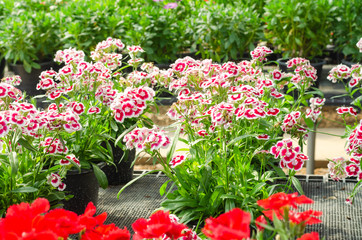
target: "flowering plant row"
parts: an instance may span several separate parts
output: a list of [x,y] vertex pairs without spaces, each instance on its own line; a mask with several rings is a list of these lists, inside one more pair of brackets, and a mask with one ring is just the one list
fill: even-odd
[[[362,121],[358,121],[357,116],[358,112],[354,107],[358,107],[360,112],[362,108],[361,102],[362,98],[360,95],[362,91],[361,85],[362,75],[362,67],[360,63],[352,65],[351,67],[342,64],[335,67],[331,70],[327,78],[334,83],[341,81],[345,86],[345,88],[347,93],[354,101],[350,104],[354,106],[347,107],[343,106],[336,109],[337,113],[343,118],[346,129],[345,137],[347,137],[346,152],[350,157],[349,159],[345,159],[342,157],[337,157],[331,160],[328,165],[330,175],[333,179],[338,181],[347,177],[357,177],[358,182],[350,195],[346,200],[347,203],[352,204],[354,200],[354,197],[361,188],[362,178],[362,168],[361,164],[362,152],[362,144],[361,140],[362,130]],[[345,118],[348,116],[355,116],[355,121],[353,126],[346,123]],[[360,52],[362,52],[362,37],[357,44]],[[360,94],[357,98],[355,98],[356,94]]]
[[[251,52],[252,60],[238,63],[229,62],[217,65],[210,60],[195,60],[189,57],[179,59],[167,70],[161,72],[156,78],[158,82],[177,94],[179,100],[171,106],[168,114],[176,123],[177,128],[172,145],[166,134],[159,129],[137,128],[128,133],[123,140],[129,149],[135,148],[149,153],[164,167],[163,171],[169,178],[172,185],[168,190],[166,182],[160,189],[161,195],[166,194],[167,199],[161,205],[178,215],[182,222],[191,222],[202,223],[207,216],[217,216],[236,207],[242,208],[257,215],[260,210],[256,203],[260,199],[264,198],[277,191],[286,191],[292,183],[302,192],[299,182],[294,176],[308,158],[303,153],[301,147],[309,129],[313,127],[315,121],[325,100],[314,96],[318,91],[311,92],[310,87],[316,79],[316,70],[310,65],[308,60],[296,58],[289,61],[288,66],[295,69],[294,73],[284,73],[277,69],[265,72],[263,68],[266,55],[273,52],[266,47],[259,47]],[[176,141],[182,141],[189,145],[189,149],[180,149],[185,153],[174,153]],[[166,159],[161,155],[159,148],[171,146]],[[288,185],[269,184],[278,179],[288,179]],[[299,146],[290,139],[282,139],[285,132],[298,140]],[[301,108],[308,105],[308,99],[312,106],[305,111]],[[287,172],[287,177],[283,169]]]
[[[233,209],[215,218],[209,217],[200,235],[180,222],[177,216],[162,210],[157,211],[151,215],[149,219],[140,218],[133,223],[132,227],[135,233],[132,238],[136,240],[148,239],[171,240],[197,240],[202,239],[221,240],[263,239],[270,237],[276,237],[282,240],[292,239],[305,240],[316,240],[320,238],[317,232],[304,234],[306,225],[315,224],[322,222],[318,217],[323,213],[313,210],[297,211],[298,205],[314,203],[311,199],[304,196],[300,196],[296,193],[291,194],[277,193],[266,199],[258,200],[258,205],[264,209],[263,214],[252,223],[250,214],[238,208]],[[39,240],[43,239],[50,240],[68,239],[72,235],[78,234],[79,239],[86,240],[96,239],[111,240],[131,240],[131,235],[127,228],[119,229],[114,223],[104,224],[107,217],[106,212],[94,217],[96,210],[95,206],[90,202],[85,210],[84,214],[78,215],[73,212],[62,209],[49,210],[50,206],[46,199],[38,198],[32,204],[22,203],[9,207],[6,216],[0,220],[0,239],[21,239],[26,240],[35,239]],[[256,224],[256,231],[251,231],[250,224]]]

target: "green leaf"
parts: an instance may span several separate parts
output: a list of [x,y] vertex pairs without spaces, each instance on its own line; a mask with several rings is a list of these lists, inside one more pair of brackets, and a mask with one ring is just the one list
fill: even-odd
[[266,184],[265,182],[260,182],[262,183],[258,183],[253,189],[250,193],[250,195],[253,195],[259,192]]
[[179,211],[186,208],[194,208],[198,206],[198,202],[194,199],[184,198],[179,198],[175,199],[169,200],[163,202],[161,206],[174,211]]
[[38,150],[33,147],[28,141],[23,138],[20,138],[18,141],[18,143],[27,149],[33,152],[37,152]]
[[226,199],[225,206],[225,212],[227,212],[235,208],[235,203],[234,201],[230,199]]
[[135,182],[139,179],[147,175],[157,172],[162,172],[162,170],[154,170],[144,173],[130,181],[124,186],[121,188],[117,195],[117,199],[119,199],[120,194],[129,186]]
[[161,186],[159,191],[161,196],[163,196],[165,194],[167,186],[168,186],[168,183],[172,180],[170,180],[166,181],[166,182],[161,185],[163,186]]
[[243,135],[233,139],[233,140],[229,142],[227,146],[228,146],[228,147],[233,145],[240,140],[246,138],[255,136],[256,135],[246,134],[244,135]]
[[118,137],[117,138],[114,144],[116,147],[118,143],[122,138],[123,140],[123,138],[126,134],[130,132],[135,128],[137,127],[137,123],[136,123],[130,127],[126,130]]
[[11,169],[11,176],[14,177],[17,175],[18,169],[18,164],[17,153],[15,152],[10,152],[9,154],[9,158]]
[[316,124],[309,118],[304,118],[305,122],[309,129],[313,129],[314,128],[314,124]]
[[26,72],[30,73],[31,71],[31,65],[27,62],[23,62],[23,65]]
[[304,192],[301,185],[299,180],[294,176],[292,176],[291,179],[293,185],[296,189],[301,195],[304,195]]
[[110,124],[113,131],[117,132],[118,131],[118,127],[116,123],[114,121],[110,121]]
[[103,189],[107,188],[108,187],[108,183],[107,176],[105,174],[96,164],[92,163],[91,164],[93,168],[94,172],[94,173],[98,181],[98,182]]
[[19,193],[29,193],[38,191],[38,189],[33,187],[20,187],[20,188],[13,190],[10,192]]
[[177,130],[176,130],[172,144],[169,151],[168,150],[167,157],[167,161],[170,162],[173,155],[175,151],[176,146],[179,138],[180,130],[181,132],[181,128],[182,127],[178,126]]

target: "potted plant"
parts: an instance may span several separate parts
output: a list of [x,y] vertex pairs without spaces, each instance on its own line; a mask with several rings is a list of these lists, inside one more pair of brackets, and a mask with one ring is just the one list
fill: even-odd
[[[100,42],[91,53],[92,62],[85,61],[85,53],[72,48],[58,51],[55,56],[55,61],[63,63],[64,67],[56,71],[50,70],[42,72],[37,88],[45,90],[48,98],[51,103],[48,108],[56,118],[66,114],[74,114],[69,117],[72,124],[67,125],[68,128],[78,130],[74,132],[61,131],[57,134],[67,145],[69,153],[74,155],[79,161],[80,166],[77,170],[93,170],[96,178],[102,187],[107,187],[108,181],[102,167],[97,166],[96,162],[105,162],[114,166],[123,159],[115,159],[116,153],[114,148],[116,135],[120,135],[132,125],[140,121],[149,121],[143,114],[148,108],[148,104],[152,102],[155,92],[146,85],[151,82],[152,76],[147,76],[137,70],[123,76],[123,56],[120,52],[130,55],[129,67],[136,68],[142,62],[137,55],[144,50],[138,46],[125,46],[119,39],[107,38],[107,40]],[[128,164],[128,171],[132,171],[133,159]],[[66,203],[68,207],[73,204]],[[88,204],[84,200],[83,204]]]
[[[271,0],[265,7],[264,20],[266,24],[264,32],[266,39],[275,47],[275,51],[281,52],[284,60],[279,61],[279,66],[286,66],[285,62],[290,58],[297,57],[301,57],[310,60],[312,65],[316,68],[320,79],[322,67],[325,61],[322,59],[323,51],[330,42],[330,26],[332,18],[331,10],[333,10],[331,4],[324,0],[320,1],[306,0],[308,1],[286,0],[279,1],[275,0]],[[315,86],[318,87],[318,80]]]
[[214,61],[219,62],[225,62],[229,60],[239,60],[243,58],[245,53],[248,58],[248,52],[254,49],[258,41],[264,38],[263,37],[262,22],[259,16],[251,6],[233,6],[229,4],[206,4],[200,8],[194,9],[194,12],[192,16],[189,20],[193,34],[193,45],[197,46],[196,48],[197,54],[200,54],[203,59],[210,58]]
[[[168,115],[179,124],[171,144],[163,129],[139,127],[128,133],[123,140],[127,148],[134,148],[147,152],[163,166],[162,171],[170,180],[161,187],[160,193],[168,198],[161,205],[179,216],[182,222],[194,224],[198,226],[203,223],[205,216],[216,216],[235,207],[246,209],[257,216],[259,210],[256,201],[265,197],[272,192],[279,191],[277,186],[268,185],[277,178],[289,178],[288,183],[294,184],[297,189],[302,190],[294,176],[308,158],[301,151],[301,147],[297,146],[289,139],[282,139],[285,132],[300,140],[298,145],[302,145],[305,135],[313,125],[312,119],[321,111],[302,111],[302,106],[313,96],[307,90],[316,79],[316,73],[306,60],[293,64],[299,69],[292,74],[283,73],[279,70],[263,71],[263,62],[271,50],[265,47],[258,47],[252,53],[252,60],[238,63],[229,62],[217,65],[210,60],[195,60],[189,57],[177,60],[169,71],[173,72],[173,77],[161,72],[159,79],[178,95],[178,101],[171,106]],[[177,140],[188,143],[189,149],[182,149],[183,153],[174,153]],[[165,157],[161,155],[159,149],[171,145],[170,150]],[[301,92],[296,100],[289,93],[294,90]],[[280,92],[285,86],[291,90],[284,94]],[[172,182],[172,188],[166,192],[167,183]],[[302,117],[308,127],[301,122]],[[181,130],[185,138],[180,137]],[[287,172],[287,177],[282,168]]]
[[95,1],[81,0],[76,2],[72,1],[64,4],[60,10],[63,16],[67,16],[60,27],[62,35],[60,37],[63,44],[62,48],[75,48],[84,51],[85,55],[86,61],[91,61],[90,52],[94,50],[95,46],[109,36],[115,36],[124,37],[124,23],[122,20],[122,14],[124,14],[124,10],[113,2],[107,1],[103,2]]
[[63,125],[68,121],[57,122],[57,130],[54,129],[54,118],[46,111],[38,110],[34,104],[24,101],[22,92],[14,86],[20,85],[21,78],[18,76],[4,78],[0,84],[2,104],[0,110],[1,121],[0,119],[1,128],[0,139],[1,143],[0,154],[0,177],[1,181],[0,185],[1,193],[0,210],[0,215],[3,215],[6,208],[12,204],[19,203],[23,201],[30,202],[39,197],[47,198],[53,207],[59,206],[59,202],[63,199],[70,198],[62,191],[67,187],[62,180],[66,174],[67,170],[73,165],[77,166],[77,162],[73,160],[66,160],[69,156],[63,142],[57,137],[57,133],[62,130]]
[[350,1],[340,0],[333,2],[334,6],[336,7],[334,11],[332,28],[331,30],[333,34],[332,36],[333,42],[335,46],[335,51],[341,55],[343,55],[342,59],[342,63],[350,67],[354,64],[360,62],[362,55],[356,47],[356,44],[359,40],[362,35],[362,31],[360,27],[362,23],[362,16],[359,14],[362,10],[362,2],[353,0]]
[[19,87],[22,90],[27,92],[27,95],[35,96],[38,92],[35,88],[37,82],[41,71],[55,67],[52,57],[61,46],[61,42],[59,41],[61,20],[62,17],[55,5],[42,8],[37,8],[38,4],[17,4],[13,3],[9,12],[0,24],[0,39],[1,51],[9,65],[9,69],[17,75],[20,75],[23,81]]
[[185,50],[185,46],[190,45],[189,39],[187,39],[187,31],[188,3],[179,2],[171,8],[168,8],[166,3],[160,2],[154,2],[150,1],[149,3],[136,6],[133,8],[129,8],[128,13],[124,20],[126,22],[132,23],[126,28],[126,34],[130,39],[124,40],[142,46],[146,53],[145,58],[145,62],[154,62],[156,66],[162,69],[168,68],[170,63],[177,59],[177,55]]
[[[351,66],[351,68],[346,65],[341,64],[331,69],[327,78],[334,83],[340,81],[345,85],[346,91],[353,100],[350,106],[347,107],[343,106],[336,109],[337,112],[344,121],[340,123],[345,126],[345,134],[341,137],[347,139],[346,144],[346,153],[350,156],[349,160],[342,157],[337,156],[329,162],[328,167],[330,171],[330,175],[332,179],[338,181],[350,177],[357,178],[358,181],[352,191],[346,199],[346,203],[353,204],[356,194],[361,190],[362,176],[362,171],[361,160],[362,156],[361,151],[361,141],[358,137],[361,135],[362,123],[358,118],[358,114],[362,108],[362,96],[355,97],[355,93],[362,94],[361,80],[362,78],[362,64],[355,64]],[[362,38],[360,38],[356,45],[359,52],[362,53]],[[345,122],[345,118],[349,116],[355,117],[355,121],[352,123]],[[348,83],[344,82],[348,79]]]

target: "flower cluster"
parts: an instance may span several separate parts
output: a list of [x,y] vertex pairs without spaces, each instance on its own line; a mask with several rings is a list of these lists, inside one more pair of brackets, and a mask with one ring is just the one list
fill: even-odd
[[287,67],[290,68],[294,68],[295,73],[291,79],[291,81],[295,84],[300,84],[306,86],[307,88],[311,86],[317,79],[317,73],[316,69],[312,66],[310,64],[309,60],[308,60],[301,58],[293,58],[287,62]]
[[149,129],[144,127],[145,128],[137,128],[126,134],[123,140],[124,141],[127,148],[130,149],[136,148],[139,150],[143,150],[147,149],[152,150],[156,150],[162,147],[166,148],[170,145],[170,140],[168,136],[166,136],[164,131],[159,129],[160,128],[154,127],[153,129]]
[[328,166],[327,164],[330,175],[330,177],[334,180],[338,181],[347,177],[347,175],[345,169],[347,165],[347,161],[342,157],[338,157],[329,161]]
[[274,158],[279,158],[281,159],[280,163],[280,167],[286,167],[293,170],[297,171],[301,169],[303,167],[304,161],[308,160],[308,157],[300,151],[300,147],[299,146],[293,147],[293,143],[291,139],[284,139],[280,141],[279,141],[270,149],[270,153],[276,157]]
[[117,51],[121,51],[125,46],[120,39],[114,39],[110,37],[103,41],[99,43],[98,43],[94,51],[91,52],[91,57],[94,61],[99,62],[101,62],[106,65],[106,66],[112,70],[114,70],[118,67],[122,66],[122,54],[115,52]]
[[[35,191],[34,196],[43,192],[51,192],[55,190],[63,191],[66,186],[62,181],[67,169],[74,165],[77,165],[77,161],[73,161],[69,162],[68,166],[61,164],[61,158],[66,159],[69,149],[64,140],[60,138],[58,134],[63,131],[71,133],[82,129],[78,122],[77,107],[74,103],[73,108],[70,106],[62,106],[50,105],[48,109],[44,110],[39,110],[31,103],[25,102],[21,91],[11,84],[17,85],[21,80],[19,76],[7,77],[0,84],[0,90],[2,94],[0,98],[1,103],[0,110],[0,126],[1,152],[17,163],[14,165],[10,161],[0,165],[0,171],[4,173],[9,166],[16,169],[17,181],[11,182],[3,181],[1,185],[1,189],[9,189],[9,192],[4,190],[4,197],[8,194],[14,195],[10,191],[23,187],[34,187]],[[60,107],[69,107],[69,109],[61,113],[57,112]],[[8,202],[4,200],[0,208],[6,209]],[[13,203],[15,198],[8,203]],[[63,173],[58,175],[58,171]],[[3,178],[7,178],[5,174]],[[31,181],[27,179],[35,179]],[[23,197],[19,199],[27,199]]]
[[[258,231],[256,235],[256,239],[264,239],[262,233],[264,231],[272,229],[282,239],[293,239],[298,238],[298,240],[303,239],[311,239],[316,240],[320,238],[317,232],[303,234],[306,225],[315,224],[322,222],[317,217],[323,214],[319,211],[309,210],[302,212],[296,212],[290,208],[292,207],[297,209],[297,205],[314,203],[312,200],[304,196],[297,196],[297,193],[289,194],[281,193],[277,193],[266,199],[257,201],[259,206],[265,209],[263,212],[264,215],[259,216],[255,221]],[[236,208],[215,218],[207,218],[205,226],[202,230],[206,236],[213,240],[242,239],[250,239],[251,235],[250,232],[251,214],[240,209]],[[286,224],[275,224],[274,227],[270,226],[265,218],[265,215],[271,222],[282,221]],[[309,236],[313,236],[313,238],[308,238]]]
[[[357,119],[358,111],[354,108],[358,106],[361,110],[361,101],[358,97],[352,103],[353,106],[347,107],[343,106],[336,109],[337,113],[341,116],[346,126],[346,132],[345,136],[348,136],[346,146],[346,152],[349,156],[349,159],[345,159],[341,157],[334,158],[329,162],[328,166],[331,178],[338,181],[347,177],[356,177],[359,182],[358,183],[350,195],[346,200],[346,203],[353,204],[355,194],[359,191],[362,177],[361,163],[362,153],[361,143],[362,135],[362,122]],[[333,82],[342,81],[345,85],[346,91],[353,100],[357,91],[361,92],[362,68],[361,64],[355,64],[350,67],[343,65],[338,65],[331,70],[329,74],[328,79]],[[347,124],[345,117],[350,115],[354,116],[356,121],[353,125]],[[362,53],[362,37],[357,44],[357,46]],[[347,86],[344,81],[347,79],[350,79]]]
[[[42,109],[38,109],[35,105],[26,102],[21,91],[15,87],[22,80],[17,76],[4,78],[0,84],[0,133],[2,153],[14,160],[0,166],[0,172],[4,172],[8,168],[15,168],[9,174],[16,173],[15,182],[11,181],[0,183],[0,189],[10,189],[4,193],[5,198],[10,200],[0,203],[0,216],[9,205],[25,199],[29,202],[38,197],[47,197],[47,194],[55,194],[59,200],[65,197],[67,192],[62,192],[66,187],[62,180],[70,168],[85,169],[91,169],[96,163],[103,162],[111,163],[112,157],[105,145],[105,141],[115,141],[119,134],[137,122],[147,118],[144,114],[156,94],[154,90],[148,87],[151,80],[156,81],[152,75],[147,76],[136,84],[128,85],[121,81],[124,75],[121,70],[131,66],[123,62],[123,55],[127,54],[138,63],[132,67],[137,67],[140,61],[138,55],[144,51],[140,46],[125,46],[120,39],[107,38],[96,46],[90,57],[94,62],[87,62],[84,52],[71,48],[57,51],[54,60],[63,66],[57,71],[51,69],[42,72],[36,88],[44,91],[48,99],[42,103]],[[107,183],[101,170],[95,173],[102,187],[106,187]],[[19,190],[17,194],[13,194],[13,190]],[[7,197],[8,194],[15,197]]]
[[255,48],[252,52],[251,50],[251,55],[252,59],[256,60],[260,62],[267,60],[265,57],[266,57],[266,55],[273,53],[273,51],[267,47],[263,46]]
[[135,233],[133,237],[134,240],[151,239],[174,240],[172,239],[183,240],[201,240],[193,230],[188,229],[186,225],[179,223],[179,219],[174,215],[164,211],[160,210],[150,216],[150,218],[148,219],[141,218],[137,220],[132,224],[132,228],[134,229]]
[[310,107],[306,112],[306,117],[311,119],[314,122],[316,122],[321,113],[322,107],[323,106],[325,102],[325,98],[322,99],[317,97],[318,98],[311,98],[310,101]]
[[[357,87],[361,81],[362,79],[362,66],[359,64],[355,64],[350,67],[349,67],[345,65],[341,64],[331,69],[327,78],[329,80],[335,83],[338,81],[342,81],[346,79],[350,79],[348,83],[349,88]],[[361,45],[362,41],[362,37],[357,44],[357,46],[360,50],[361,53],[362,51]]]
[[144,109],[146,109],[148,102],[153,101],[155,94],[154,90],[148,87],[140,87],[138,88],[128,88],[123,92],[118,94],[110,105],[110,107],[113,111],[113,114],[116,121],[122,123],[125,118],[129,118],[138,117],[143,113]]
[[348,114],[353,116],[357,116],[357,111],[352,107],[338,107],[336,110],[337,114],[342,115],[342,117],[343,117]]
[[[266,199],[258,200],[257,202],[259,206],[265,209],[262,215],[255,220],[259,229],[264,229],[264,227],[267,223],[265,217],[274,223],[275,230],[278,234],[282,235],[286,235],[284,239],[295,239],[295,237],[300,237],[301,239],[305,239],[302,237],[306,225],[318,224],[322,222],[318,217],[322,215],[322,212],[313,210],[307,210],[302,212],[296,211],[298,209],[298,205],[305,204],[310,204],[314,201],[303,195],[298,197],[298,193],[287,194],[282,192],[273,195]],[[284,224],[277,224],[278,220],[284,222]],[[314,233],[317,238],[312,239],[319,239],[318,234]]]
[[327,79],[335,83],[340,79],[346,79],[350,78],[351,74],[351,70],[348,66],[341,64],[332,68],[327,77]]

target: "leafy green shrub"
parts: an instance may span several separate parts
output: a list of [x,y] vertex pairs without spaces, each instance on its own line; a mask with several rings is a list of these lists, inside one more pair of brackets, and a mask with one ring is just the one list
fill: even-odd
[[265,30],[265,36],[270,43],[280,52],[282,52],[284,58],[298,57],[297,56],[311,59],[322,55],[324,49],[330,40],[330,34],[328,30],[331,23],[331,17],[332,7],[327,0],[307,0],[303,1],[293,0],[269,0],[265,7],[264,19],[267,24]]
[[244,7],[234,7],[230,5],[225,5],[206,5],[201,9],[197,10],[198,14],[193,16],[191,23],[194,34],[194,44],[197,44],[197,49],[203,58],[211,58],[215,61],[227,61],[231,59],[236,60],[246,52],[253,50],[258,40],[262,39],[263,35],[262,26],[262,22],[257,13],[252,8]]
[[132,10],[124,21],[129,23],[126,35],[130,39],[126,39],[125,42],[130,42],[142,46],[146,53],[145,60],[160,63],[166,63],[177,59],[177,54],[183,51],[186,47],[190,45],[190,42],[186,40],[186,34],[185,36],[187,26],[185,22],[187,15],[188,8],[180,3],[178,7],[173,9],[163,9],[164,3],[154,2],[153,4],[142,6]]
[[362,8],[362,2],[357,0],[339,0],[337,1],[333,1],[335,8],[333,12],[333,22],[331,31],[333,32],[333,40],[336,47],[337,51],[342,53],[348,58],[353,61],[358,62],[362,60],[362,55],[359,50],[356,46],[356,44],[362,36],[362,14],[361,16]]
[[8,3],[7,8],[8,13],[0,23],[0,41],[1,51],[7,61],[14,63],[22,63],[26,71],[30,72],[32,68],[40,68],[39,62],[50,60],[61,45],[61,41],[59,41],[60,31],[60,27],[62,16],[57,7],[49,8],[44,7],[40,9],[36,7],[32,8],[24,3],[12,5]]
[[70,2],[61,10],[66,18],[62,26],[64,48],[74,47],[83,50],[88,56],[94,45],[110,36],[122,35],[124,32],[122,21],[118,13],[119,9],[114,3],[115,2],[107,1],[80,0],[78,1]]

